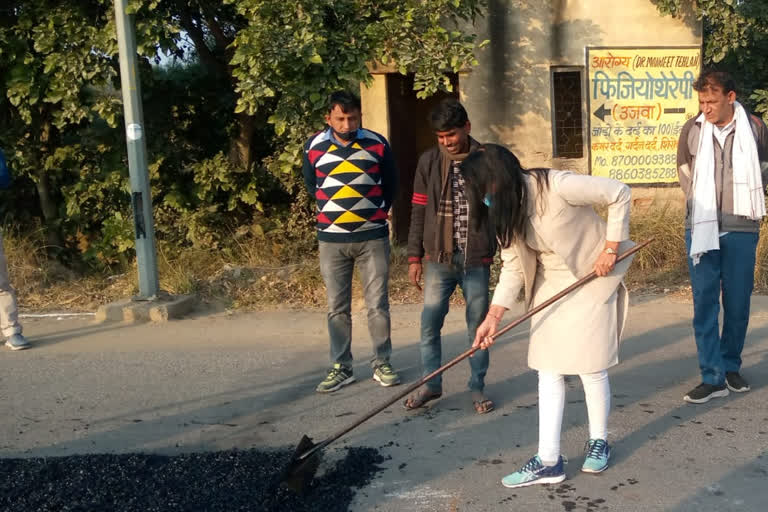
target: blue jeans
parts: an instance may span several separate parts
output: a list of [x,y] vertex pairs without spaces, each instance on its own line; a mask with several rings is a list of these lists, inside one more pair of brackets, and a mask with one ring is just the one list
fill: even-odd
[[339,363],[350,368],[352,364],[351,342],[352,338],[351,305],[353,271],[356,263],[360,273],[367,310],[368,327],[374,351],[371,361],[372,368],[388,362],[391,354],[391,333],[388,293],[390,247],[388,237],[360,242],[346,243],[319,242],[320,270],[326,286],[329,312],[327,318],[330,341],[330,359],[332,364]]
[[[421,317],[421,339],[420,346],[423,374],[424,377],[441,366],[441,331],[445,317],[449,310],[449,300],[457,285],[461,287],[466,303],[467,342],[470,347],[474,339],[476,330],[485,317],[488,310],[490,266],[464,267],[464,253],[458,252],[453,255],[452,264],[427,263],[424,275],[424,307]],[[484,387],[484,380],[489,364],[488,350],[479,350],[469,359],[471,374],[468,384],[469,390],[482,391]],[[442,374],[427,381],[426,387],[432,392],[442,392]]]
[[[753,288],[755,261],[759,233],[731,232],[719,238],[720,250],[705,252],[695,267],[690,256],[688,262],[693,295],[694,311],[693,324],[701,373],[703,382],[712,385],[723,385],[726,372],[739,372],[742,363],[741,356],[749,319],[751,295]],[[724,317],[721,335],[718,323],[721,291]],[[691,232],[687,229],[685,235],[687,249],[690,254]]]

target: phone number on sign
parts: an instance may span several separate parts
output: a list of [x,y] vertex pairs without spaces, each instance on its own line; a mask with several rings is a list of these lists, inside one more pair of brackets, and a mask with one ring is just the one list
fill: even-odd
[[676,178],[677,176],[676,168],[672,167],[670,168],[641,168],[619,169],[610,169],[608,177],[619,180],[654,180]]
[[617,155],[612,157],[611,162],[611,166],[658,165],[668,165],[676,163],[676,154],[647,154],[645,155]]

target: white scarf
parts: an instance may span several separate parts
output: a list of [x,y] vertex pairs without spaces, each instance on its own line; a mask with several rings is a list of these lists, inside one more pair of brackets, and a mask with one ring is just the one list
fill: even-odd
[[[714,125],[706,121],[703,112],[697,120],[701,125],[699,140],[693,176],[692,239],[689,255],[697,265],[701,255],[710,250],[719,250],[719,236],[717,202],[716,198],[713,131]],[[754,220],[760,220],[766,213],[761,174],[757,148],[748,114],[739,102],[734,102],[735,131],[732,152],[733,182],[733,198],[734,214]]]
[[761,220],[766,214],[766,210],[760,163],[756,143],[749,118],[749,115],[739,103],[735,101],[735,118],[736,124],[732,155],[733,169],[733,194],[734,214],[744,216],[752,220]]

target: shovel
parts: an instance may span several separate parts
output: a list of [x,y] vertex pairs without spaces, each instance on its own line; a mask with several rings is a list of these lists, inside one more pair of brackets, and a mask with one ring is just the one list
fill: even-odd
[[[471,347],[460,355],[408,387],[371,411],[318,444],[314,444],[311,438],[305,435],[301,439],[293,454],[291,459],[281,474],[280,483],[297,493],[302,494],[314,477],[321,460],[321,450],[344,435],[406,396],[433,378],[475,353],[480,347]],[[595,278],[597,274],[593,271],[566,288],[551,298],[535,307],[516,320],[510,323],[495,333],[491,338],[496,339],[522,323],[571,292]],[[617,257],[617,263],[632,255],[652,242],[653,238],[633,247]]]

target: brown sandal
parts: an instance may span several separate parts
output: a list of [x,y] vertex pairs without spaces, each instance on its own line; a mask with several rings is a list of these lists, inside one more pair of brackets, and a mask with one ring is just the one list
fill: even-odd
[[420,408],[425,407],[426,403],[433,400],[438,399],[442,396],[442,392],[436,393],[432,392],[427,389],[423,389],[407,398],[402,404],[406,410],[414,410]]
[[493,402],[488,399],[480,401],[473,401],[473,405],[475,410],[478,414],[485,414],[490,412],[494,410],[495,406]]
[[490,412],[494,410],[495,406],[494,402],[492,400],[488,399],[480,392],[472,392],[473,406],[477,414],[485,414]]

